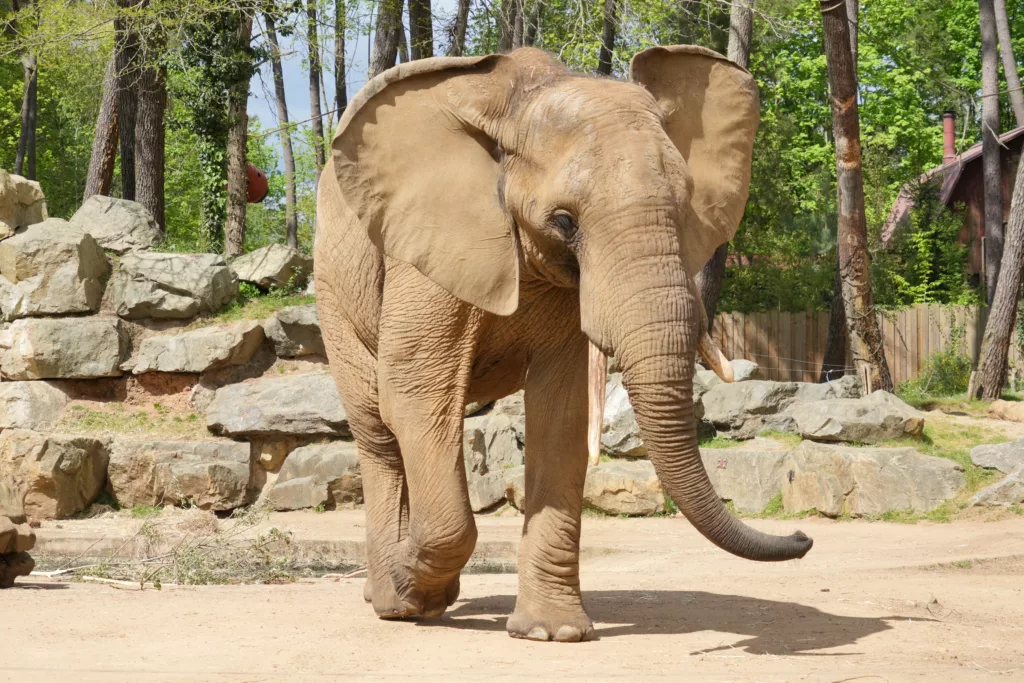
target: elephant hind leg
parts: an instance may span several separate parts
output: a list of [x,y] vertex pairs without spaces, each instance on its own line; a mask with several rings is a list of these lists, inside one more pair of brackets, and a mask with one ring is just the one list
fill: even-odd
[[349,423],[358,447],[366,513],[366,548],[368,576],[364,589],[364,598],[373,604],[375,612],[383,618],[401,613],[401,604],[392,585],[391,574],[398,547],[408,534],[409,514],[405,473],[398,441],[382,420],[379,409],[377,386],[377,360],[360,340],[355,328],[343,309],[342,302],[329,278],[318,278],[318,308],[330,367],[346,410]]

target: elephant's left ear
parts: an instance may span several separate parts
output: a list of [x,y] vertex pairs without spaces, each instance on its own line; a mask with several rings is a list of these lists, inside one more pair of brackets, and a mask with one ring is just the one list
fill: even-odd
[[696,229],[687,229],[682,247],[684,263],[692,275],[701,269],[718,246],[733,238],[744,212],[750,182],[752,149],[759,122],[759,96],[755,80],[749,72],[717,53],[698,46],[680,45],[650,48],[634,55],[630,67],[631,79],[651,92],[665,113],[668,135],[687,163],[693,180],[690,202],[693,213],[689,218],[697,223]]

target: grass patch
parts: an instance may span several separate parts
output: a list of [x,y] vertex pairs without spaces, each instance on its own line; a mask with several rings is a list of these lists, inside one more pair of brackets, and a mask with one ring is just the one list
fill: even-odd
[[96,410],[80,405],[72,405],[58,423],[58,431],[77,433],[128,434],[192,437],[208,436],[205,426],[195,413],[184,415],[174,415],[167,409],[162,406],[155,408],[155,414],[144,410],[127,408],[122,402],[104,404],[102,410]]
[[284,308],[315,303],[316,299],[311,295],[298,294],[290,295],[276,295],[272,294],[237,301],[215,314],[199,318],[190,324],[187,329],[195,329],[208,326],[226,324],[255,319],[263,319]]
[[716,435],[716,436],[703,440],[699,441],[699,447],[701,448],[718,449],[731,448],[739,445],[741,442],[737,440]]
[[[991,402],[979,399],[968,399],[965,393],[951,396],[946,396],[928,393],[922,393],[915,391],[901,391],[896,394],[905,402],[917,409],[928,411],[938,411],[949,414],[960,414],[975,417],[985,417]],[[1024,397],[1020,392],[1004,391],[1001,396],[1004,401],[1021,401]]]
[[128,510],[130,516],[137,519],[145,519],[160,514],[163,510],[163,506],[137,505]]
[[804,439],[798,434],[770,430],[759,432],[758,437],[767,438],[784,444],[790,448],[796,448]]

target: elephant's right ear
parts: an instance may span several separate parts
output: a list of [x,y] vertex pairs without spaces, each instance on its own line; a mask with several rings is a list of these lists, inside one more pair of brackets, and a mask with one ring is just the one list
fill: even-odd
[[410,264],[456,297],[495,314],[510,315],[518,305],[518,252],[512,223],[499,196],[500,155],[498,119],[508,111],[518,78],[514,61],[502,55],[471,58],[436,58],[419,60],[392,68],[370,81],[347,108],[333,140],[334,167],[345,201],[362,222],[371,240],[385,255]]

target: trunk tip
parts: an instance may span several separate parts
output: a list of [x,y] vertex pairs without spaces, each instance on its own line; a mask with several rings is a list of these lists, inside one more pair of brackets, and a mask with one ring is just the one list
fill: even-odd
[[813,540],[801,531],[797,530],[788,538],[794,548],[794,553],[791,559],[798,559],[804,557],[810,551],[813,546]]

